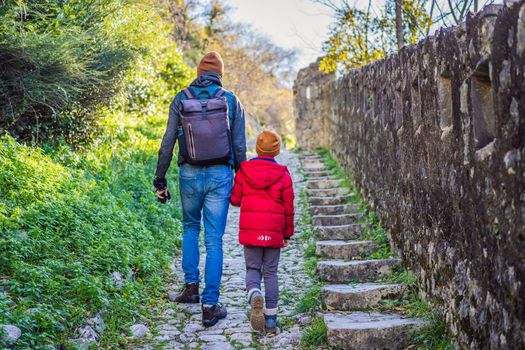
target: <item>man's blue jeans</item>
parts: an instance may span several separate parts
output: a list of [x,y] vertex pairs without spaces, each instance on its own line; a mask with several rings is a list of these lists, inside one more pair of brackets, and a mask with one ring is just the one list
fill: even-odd
[[183,226],[184,230],[182,248],[182,266],[185,276],[185,283],[199,283],[199,261],[200,257],[198,240],[201,227],[201,217],[204,223],[204,239],[206,250],[205,279],[205,286],[201,298],[201,303],[213,305],[218,303],[223,263],[223,254],[222,239],[225,229],[229,205],[230,195],[233,183],[233,173],[229,165],[219,165],[203,167],[184,164],[180,166],[180,189],[183,213]]

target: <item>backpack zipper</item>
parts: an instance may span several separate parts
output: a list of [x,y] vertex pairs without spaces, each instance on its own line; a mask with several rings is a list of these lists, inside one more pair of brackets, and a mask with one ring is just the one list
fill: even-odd
[[190,153],[191,151],[190,157],[194,159],[196,158],[195,155],[195,146],[194,141],[192,128],[191,124],[188,124],[188,130],[190,141]]

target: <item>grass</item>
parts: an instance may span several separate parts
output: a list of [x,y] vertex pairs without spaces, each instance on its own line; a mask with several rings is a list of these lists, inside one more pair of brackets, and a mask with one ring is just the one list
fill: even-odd
[[313,319],[306,327],[301,339],[301,348],[307,350],[314,349],[318,349],[321,347],[326,347],[327,343],[327,328],[322,317],[320,316]]
[[[314,227],[311,225],[312,219],[310,212],[307,191],[303,189],[300,194],[301,215],[300,219],[302,230],[301,238],[307,245],[305,252],[306,261],[304,267],[306,273],[312,283],[310,290],[302,298],[296,309],[296,313],[308,313],[315,316],[321,307],[321,291],[322,285],[316,273],[317,258],[315,254],[315,247],[316,235]],[[301,348],[306,349],[318,349],[319,346],[326,345],[327,340],[326,333],[326,327],[321,317],[314,317],[306,326],[305,330],[301,338]]]
[[[50,149],[46,152],[36,147],[22,146],[9,136],[0,139],[0,180],[1,185],[0,220],[1,225],[0,260],[1,289],[5,292],[0,295],[0,324],[15,324],[22,329],[22,336],[14,348],[39,348],[69,343],[66,338],[75,336],[77,327],[99,312],[107,325],[99,346],[109,349],[126,343],[127,326],[148,316],[148,304],[155,303],[164,293],[163,287],[172,258],[179,250],[181,226],[174,201],[165,206],[155,203],[151,183],[156,161],[157,142],[146,137],[130,125],[120,130],[113,130],[95,146],[82,153],[75,152],[67,147]],[[159,132],[164,120],[155,116],[143,117],[138,124],[132,115],[115,117],[121,122],[128,118],[127,125],[137,124]],[[125,277],[123,284],[116,284],[110,275],[117,270]],[[125,278],[132,273],[133,278]]]
[[[69,338],[77,337],[78,328],[97,314],[102,315],[106,326],[98,345],[105,350],[129,346],[128,333],[130,324],[148,321],[150,307],[162,303],[172,258],[179,252],[181,227],[179,207],[173,180],[177,166],[172,166],[168,178],[174,199],[165,206],[156,202],[152,186],[160,138],[164,132],[169,100],[180,87],[189,83],[191,71],[185,64],[181,53],[169,36],[171,25],[161,17],[167,7],[151,7],[149,2],[105,0],[72,5],[67,1],[27,5],[13,2],[0,9],[0,51],[13,59],[0,74],[0,92],[21,109],[5,111],[0,106],[0,128],[26,141],[25,145],[9,136],[0,135],[0,291],[0,324],[13,324],[22,329],[22,335],[12,349],[37,349],[72,348]],[[110,275],[118,271],[125,279],[117,284]],[[19,22],[25,10],[29,11],[24,21]]]
[[441,316],[437,313],[433,312],[428,318],[430,322],[430,326],[423,329],[421,333],[415,337],[414,342],[414,346],[419,350],[454,350],[455,348],[450,335],[447,327]]

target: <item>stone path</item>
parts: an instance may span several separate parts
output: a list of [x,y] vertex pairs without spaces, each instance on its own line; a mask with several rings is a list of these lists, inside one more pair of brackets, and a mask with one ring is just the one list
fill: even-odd
[[328,330],[328,344],[347,350],[389,349],[404,349],[410,344],[413,334],[426,324],[426,320],[410,318],[395,314],[357,311],[377,307],[383,299],[401,298],[404,290],[401,284],[387,284],[374,282],[387,276],[391,268],[399,264],[400,260],[395,258],[370,260],[364,258],[377,248],[375,242],[356,240],[367,226],[356,222],[360,219],[356,206],[346,204],[349,198],[347,189],[341,187],[341,182],[333,177],[325,167],[320,157],[314,154],[303,154],[301,158],[311,207],[312,223],[316,229],[318,238],[323,240],[316,242],[316,253],[321,259],[317,265],[317,273],[322,281],[326,283],[322,290],[322,300],[324,311],[324,320]]
[[[288,247],[282,251],[279,272],[281,296],[279,306],[280,323],[284,324],[282,331],[274,337],[268,337],[252,332],[247,315],[248,311],[244,281],[245,269],[242,246],[237,241],[239,213],[238,208],[231,207],[224,239],[224,271],[222,285],[221,302],[228,308],[228,317],[212,327],[206,329],[202,326],[200,304],[183,304],[169,303],[164,310],[159,311],[154,322],[157,334],[150,338],[145,339],[135,348],[140,349],[212,349],[216,350],[237,349],[298,349],[301,335],[301,325],[310,320],[307,316],[295,314],[296,306],[311,284],[304,270],[304,258],[305,243],[298,239],[300,234],[300,227],[296,227],[296,232]],[[300,217],[299,195],[302,184],[302,176],[298,173],[299,163],[296,155],[284,150],[278,161],[288,166],[294,180],[296,195],[296,222]],[[175,279],[170,287],[170,294],[174,295],[181,285],[183,275],[179,258],[175,261],[173,270]],[[201,245],[201,274],[203,270],[204,250]]]

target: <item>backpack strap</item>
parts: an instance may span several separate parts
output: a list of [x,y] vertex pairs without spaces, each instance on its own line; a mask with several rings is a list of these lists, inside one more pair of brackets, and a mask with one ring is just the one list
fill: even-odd
[[183,90],[183,92],[187,97],[189,99],[195,99],[195,97],[191,91],[189,87]]
[[214,97],[219,97],[223,96],[226,92],[226,90],[221,87],[216,91],[216,93],[214,95]]

